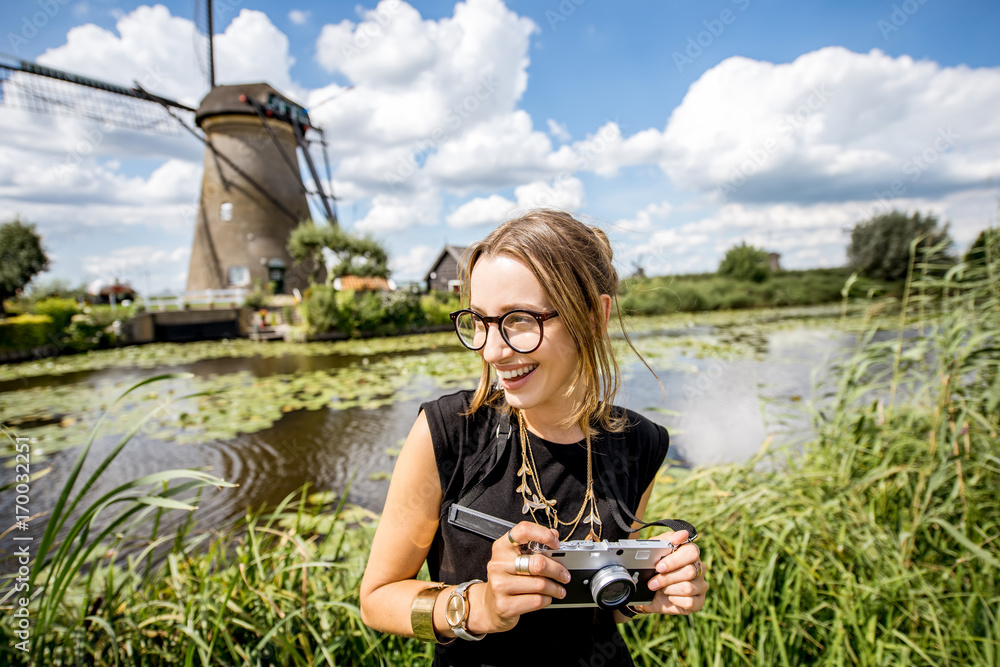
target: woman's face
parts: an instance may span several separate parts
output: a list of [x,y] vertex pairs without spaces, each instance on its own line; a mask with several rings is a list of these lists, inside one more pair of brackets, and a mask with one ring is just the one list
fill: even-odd
[[[579,356],[561,317],[545,320],[541,345],[531,353],[516,352],[506,344],[495,325],[490,325],[485,346],[479,352],[494,369],[506,394],[507,402],[513,407],[523,410],[528,417],[533,413],[548,422],[561,419],[571,409],[572,399],[566,396],[566,389],[574,376]],[[484,316],[499,316],[518,308],[541,312],[553,311],[553,306],[536,278],[524,264],[508,256],[482,257],[475,265],[470,278],[471,309]]]

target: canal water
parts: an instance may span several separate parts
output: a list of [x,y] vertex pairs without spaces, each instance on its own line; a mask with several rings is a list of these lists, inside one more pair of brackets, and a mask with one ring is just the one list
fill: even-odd
[[[92,360],[51,360],[52,374],[43,366],[8,367],[0,388],[0,414],[9,434],[32,436],[37,453],[31,472],[50,471],[32,484],[32,502],[38,512],[52,507],[79,451],[69,433],[82,442],[99,416],[125,388],[162,372],[187,372],[194,377],[170,379],[142,387],[124,400],[125,412],[97,435],[83,475],[92,471],[132,423],[160,408],[163,414],[138,432],[102,476],[96,490],[103,491],[145,474],[167,469],[202,468],[239,486],[206,493],[199,502],[198,525],[220,528],[249,509],[273,505],[308,482],[313,490],[347,495],[348,500],[378,513],[384,501],[396,454],[423,402],[453,390],[475,387],[476,359],[447,334],[432,334],[425,343],[412,337],[370,348],[306,347],[264,342],[216,357],[214,347],[229,343],[204,344],[189,362],[191,349],[176,343],[160,358],[112,359],[112,351],[91,354]],[[821,392],[832,360],[854,346],[857,337],[843,330],[829,310],[739,317],[735,319],[681,317],[640,323],[631,336],[657,377],[631,355],[623,366],[625,381],[619,402],[667,426],[672,436],[670,458],[685,466],[745,461],[764,445],[793,447],[811,437],[811,410]],[[192,389],[216,392],[212,397],[175,400]],[[222,430],[213,427],[220,410],[232,415]],[[363,400],[345,400],[345,392],[355,398],[367,383],[373,387]],[[30,531],[40,533],[43,521],[36,521]]]

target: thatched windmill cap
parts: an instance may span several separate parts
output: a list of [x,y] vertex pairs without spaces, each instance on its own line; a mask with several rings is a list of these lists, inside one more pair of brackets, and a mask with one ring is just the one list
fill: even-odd
[[268,116],[290,122],[290,116],[293,112],[298,115],[300,124],[309,126],[308,115],[304,108],[288,99],[267,83],[253,83],[251,84],[221,85],[213,88],[201,102],[196,112],[195,120],[199,126],[209,117],[224,115],[257,115],[252,105],[248,103],[247,98],[252,98],[265,110]]

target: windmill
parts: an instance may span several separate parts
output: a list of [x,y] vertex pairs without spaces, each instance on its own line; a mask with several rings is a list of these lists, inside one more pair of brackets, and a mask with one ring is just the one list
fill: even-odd
[[[338,225],[331,194],[326,194],[308,146],[317,140],[326,152],[325,136],[320,128],[313,127],[306,110],[266,83],[219,85],[215,83],[212,2],[206,2],[208,56],[206,66],[209,90],[196,109],[144,89],[138,82],[128,88],[0,54],[0,105],[41,113],[74,115],[127,129],[177,134],[180,127],[197,137],[205,146],[203,174],[186,286],[189,292],[273,284],[277,294],[307,287],[304,272],[285,273],[293,263],[286,247],[289,234],[298,223],[310,217],[307,195],[318,197],[330,225]],[[300,151],[317,190],[310,192],[303,178],[298,157]]]

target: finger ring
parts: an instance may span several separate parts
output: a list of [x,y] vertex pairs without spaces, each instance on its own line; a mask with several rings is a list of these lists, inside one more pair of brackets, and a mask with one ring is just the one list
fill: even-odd
[[516,556],[514,563],[514,572],[518,575],[530,575],[530,555],[524,554]]
[[704,571],[704,564],[699,560],[694,563],[696,573],[695,575],[695,579],[703,577]]
[[512,537],[512,535],[511,531],[508,531],[507,536],[509,541],[512,545],[516,545],[520,544]]

